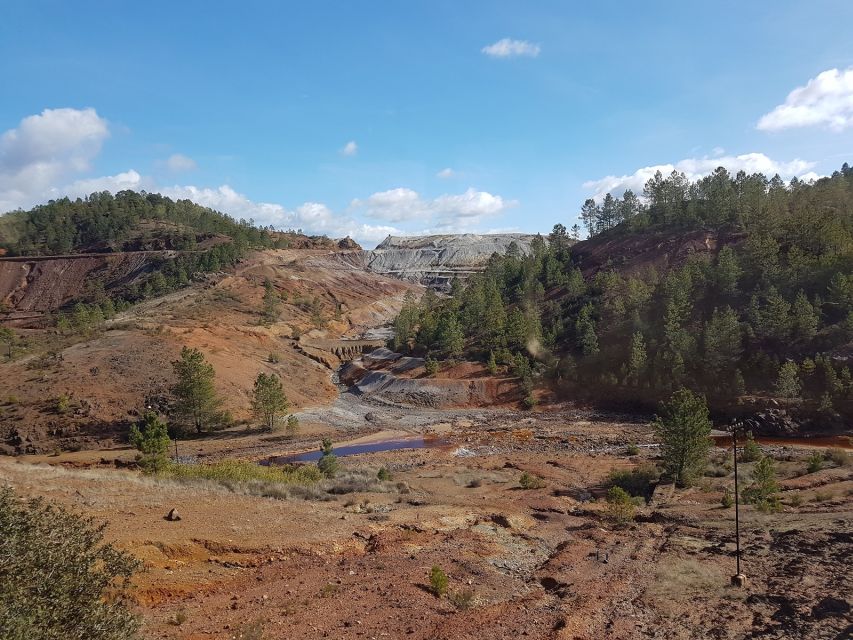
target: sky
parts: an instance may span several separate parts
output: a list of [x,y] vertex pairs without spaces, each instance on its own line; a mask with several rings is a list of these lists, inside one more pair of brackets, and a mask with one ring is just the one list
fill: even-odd
[[350,235],[369,248],[389,234],[520,231],[547,232],[556,223],[575,224],[584,199],[641,187],[658,168],[699,177],[718,167],[814,180],[853,160],[853,2],[846,0],[719,2],[414,1],[208,2],[3,0],[0,21],[0,212],[103,190],[142,189],[196,202],[260,224],[340,237]]

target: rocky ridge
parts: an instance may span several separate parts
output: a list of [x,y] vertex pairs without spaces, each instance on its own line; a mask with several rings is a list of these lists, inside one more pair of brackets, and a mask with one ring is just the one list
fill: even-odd
[[370,270],[377,273],[442,289],[448,288],[454,278],[464,278],[485,268],[489,258],[494,253],[504,254],[514,242],[524,256],[528,253],[535,235],[517,233],[513,234],[454,234],[411,237],[389,236],[372,250],[349,254],[346,259],[357,261]]

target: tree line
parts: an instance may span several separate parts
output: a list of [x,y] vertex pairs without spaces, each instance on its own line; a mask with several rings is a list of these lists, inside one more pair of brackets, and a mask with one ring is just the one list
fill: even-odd
[[783,397],[825,422],[853,417],[853,382],[848,365],[832,355],[853,339],[853,171],[846,164],[831,176],[809,183],[739,173],[732,178],[723,168],[692,184],[680,175],[653,177],[645,187],[643,202],[629,194],[584,205],[590,235],[627,236],[701,228],[714,232],[722,247],[715,251],[698,252],[663,273],[650,267],[635,274],[608,265],[585,277],[564,226],[558,224],[547,238],[536,238],[527,257],[513,246],[503,256],[493,255],[484,271],[471,277],[465,286],[455,282],[447,298],[428,291],[420,301],[409,297],[395,321],[394,348],[440,360],[465,356],[510,369],[531,387],[531,378],[550,378],[555,384],[582,396],[653,404],[684,386],[706,395],[713,408],[729,408],[745,395]]

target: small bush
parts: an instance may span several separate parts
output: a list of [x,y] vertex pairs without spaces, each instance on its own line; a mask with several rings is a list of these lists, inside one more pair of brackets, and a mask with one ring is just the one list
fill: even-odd
[[447,575],[441,568],[436,565],[434,565],[431,569],[429,577],[431,592],[437,597],[441,597],[445,595],[447,591],[449,581]]
[[630,443],[626,448],[626,455],[631,457],[639,455],[640,451],[639,447],[634,443]]
[[619,486],[612,486],[607,493],[607,508],[606,513],[607,519],[617,526],[625,526],[634,519],[636,508],[631,496]]
[[334,477],[338,469],[338,464],[336,455],[333,452],[333,445],[331,440],[327,438],[324,438],[321,444],[321,457],[317,463],[317,467],[324,477],[330,478]]
[[439,370],[439,362],[427,355],[425,362],[425,371],[428,376],[434,376]]
[[832,493],[824,491],[818,491],[813,495],[812,502],[825,502],[831,500],[834,496]]
[[807,462],[807,473],[814,473],[819,471],[823,468],[824,456],[819,452],[815,451],[808,457]]
[[747,439],[743,445],[741,452],[741,462],[756,462],[763,456],[760,448],[754,439],[751,433],[747,435]]
[[639,465],[633,469],[629,470],[613,470],[609,475],[607,483],[608,487],[618,487],[622,489],[632,496],[641,496],[645,497],[651,494],[651,486],[659,480],[660,473],[656,466],[649,463]]
[[519,478],[519,484],[521,488],[526,490],[539,489],[545,486],[544,480],[537,476],[524,471]]
[[71,400],[67,394],[63,394],[55,399],[54,404],[54,409],[57,413],[62,414],[66,414],[70,409]]
[[272,352],[268,355],[268,362],[273,364],[277,364],[280,362],[280,358],[279,354]]
[[291,414],[288,417],[286,421],[286,434],[292,437],[298,432],[299,428],[299,421],[296,416]]
[[850,465],[853,461],[850,454],[840,447],[836,447],[826,450],[825,456],[827,460],[841,467]]
[[475,598],[475,594],[473,590],[469,589],[462,589],[464,590],[454,592],[450,594],[449,599],[456,608],[460,610],[468,610],[473,606]]
[[753,481],[751,485],[742,491],[742,498],[746,504],[755,504],[761,511],[777,511],[780,507],[779,500],[776,494],[779,488],[776,478],[775,461],[769,456],[764,456],[757,462],[753,471]]
[[721,506],[726,509],[731,508],[734,504],[734,496],[732,491],[728,488],[726,488],[721,498]]
[[155,413],[150,411],[145,414],[141,429],[136,425],[132,425],[129,437],[130,442],[140,453],[138,457],[138,463],[143,470],[150,473],[156,473],[165,469],[168,464],[167,452],[171,443],[165,422],[161,421]]
[[379,469],[377,475],[377,479],[381,481],[391,481],[392,477],[391,473],[384,467]]
[[83,518],[41,499],[21,501],[9,487],[0,488],[0,616],[0,637],[11,640],[125,640],[136,638],[140,623],[127,607],[127,590],[132,576],[141,566],[131,555],[102,542],[106,525],[95,525],[93,520]]
[[538,400],[536,398],[532,393],[528,393],[525,397],[523,401],[523,405],[525,409],[530,410],[534,408],[538,404]]
[[793,507],[800,507],[803,503],[803,499],[801,495],[797,493],[790,496],[788,500],[788,504]]
[[176,612],[173,617],[169,621],[169,623],[175,626],[181,626],[186,622],[188,618],[186,612],[181,610]]

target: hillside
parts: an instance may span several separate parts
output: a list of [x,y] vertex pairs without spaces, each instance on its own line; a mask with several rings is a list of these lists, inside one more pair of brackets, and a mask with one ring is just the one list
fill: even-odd
[[47,315],[63,310],[67,312],[77,303],[122,309],[131,304],[185,287],[193,280],[202,281],[204,275],[235,266],[252,249],[272,248],[321,249],[332,250],[361,248],[349,238],[338,241],[322,236],[309,236],[293,231],[275,231],[264,229],[188,201],[175,201],[157,194],[122,191],[114,196],[106,192],[73,201],[66,198],[0,217],[0,319],[15,326],[39,326],[51,320]]
[[730,177],[723,169],[692,185],[680,174],[649,180],[643,202],[631,193],[585,204],[583,213],[590,237],[572,247],[563,227],[557,226],[547,242],[535,241],[528,256],[506,256],[490,263],[484,273],[474,276],[447,301],[428,296],[418,304],[410,299],[397,321],[397,346],[438,359],[466,356],[509,367],[526,382],[532,407],[535,386],[556,386],[567,396],[615,406],[651,407],[684,385],[704,393],[718,418],[762,416],[761,427],[769,431],[807,428],[817,432],[843,428],[853,416],[853,377],[850,370],[853,336],[853,171],[847,165],[830,177],[809,184],[742,174]]
[[[184,345],[201,349],[216,371],[218,390],[226,400],[225,408],[237,422],[250,419],[249,397],[256,374],[260,371],[279,374],[293,410],[330,404],[338,395],[329,370],[341,364],[334,352],[341,346],[362,344],[341,338],[357,338],[372,327],[386,323],[401,307],[403,295],[414,286],[355,268],[344,269],[323,250],[266,250],[249,252],[235,269],[210,275],[179,290],[138,303],[108,319],[60,330],[19,329],[11,363],[0,358],[0,452],[27,453],[110,447],[124,441],[128,427],[148,405],[166,409],[169,386],[174,382],[171,364]],[[281,300],[279,317],[270,322],[263,320],[264,283],[269,281]],[[115,267],[139,254],[119,254],[100,259],[117,261]],[[46,273],[39,280],[60,287],[61,275]],[[74,264],[90,258],[65,259]],[[382,341],[366,342],[375,346]]]

